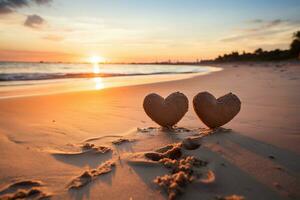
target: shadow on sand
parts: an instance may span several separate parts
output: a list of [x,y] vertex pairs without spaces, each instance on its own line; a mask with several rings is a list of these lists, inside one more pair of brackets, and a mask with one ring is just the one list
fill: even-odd
[[112,152],[102,153],[84,152],[85,153],[75,154],[52,154],[54,158],[58,160],[67,164],[68,164],[81,167],[88,166],[91,168],[94,168],[98,166],[103,162],[112,158]]

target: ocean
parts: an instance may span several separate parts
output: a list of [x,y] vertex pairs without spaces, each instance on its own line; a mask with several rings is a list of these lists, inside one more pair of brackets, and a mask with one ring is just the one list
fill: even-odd
[[[204,74],[220,70],[220,68],[205,66],[183,65],[161,65],[139,64],[85,64],[63,63],[38,63],[4,62],[0,62],[0,98],[13,96],[26,95],[34,89],[38,94],[43,93],[63,92],[67,90],[69,91],[99,89],[110,87],[130,85],[159,82],[169,80],[175,80],[185,78],[189,75],[194,74]],[[48,89],[44,89],[46,85]]]
[[[81,78],[106,77],[121,76],[151,75],[160,74],[176,74],[187,73],[208,72],[212,69],[209,67],[204,67],[184,65],[150,65],[128,64],[73,64],[51,63],[22,63],[4,62],[0,62],[0,85],[9,84],[9,85],[18,83],[15,81],[36,81],[37,84],[39,80],[53,80],[58,79]],[[3,83],[5,82],[11,82],[9,83]]]

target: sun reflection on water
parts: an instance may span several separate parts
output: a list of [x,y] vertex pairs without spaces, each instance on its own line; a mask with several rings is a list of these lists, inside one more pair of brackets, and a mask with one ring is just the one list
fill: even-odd
[[[97,77],[93,78],[93,80],[95,84],[94,88],[97,90],[103,89],[104,87],[104,85],[101,77]],[[96,76],[97,75],[100,73],[100,67],[98,63],[93,63],[93,72]]]
[[93,78],[93,80],[95,84],[94,88],[97,90],[103,89],[104,88],[104,84],[101,77],[97,77]]

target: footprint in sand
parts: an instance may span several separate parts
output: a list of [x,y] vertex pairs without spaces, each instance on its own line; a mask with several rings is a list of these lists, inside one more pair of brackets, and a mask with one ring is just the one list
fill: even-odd
[[115,166],[115,162],[111,161],[106,161],[98,167],[97,168],[85,171],[83,174],[73,179],[68,186],[69,189],[79,189],[91,182],[97,177],[101,175],[106,174],[112,171]]
[[0,199],[24,199],[28,198],[33,199],[49,199],[51,196],[51,194],[45,192],[45,191],[40,188],[44,186],[44,184],[42,182],[33,180],[23,180],[25,181],[21,181],[13,183],[9,185],[0,191]]

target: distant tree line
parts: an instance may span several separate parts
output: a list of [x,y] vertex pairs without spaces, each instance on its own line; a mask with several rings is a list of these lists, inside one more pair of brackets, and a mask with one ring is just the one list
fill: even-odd
[[261,48],[257,49],[252,53],[248,53],[244,52],[240,54],[236,51],[229,54],[224,54],[223,56],[219,56],[213,61],[220,62],[243,61],[275,61],[291,59],[300,59],[300,31],[298,31],[293,34],[293,40],[291,44],[290,45],[290,49],[286,50],[274,49],[276,50],[266,51]]

